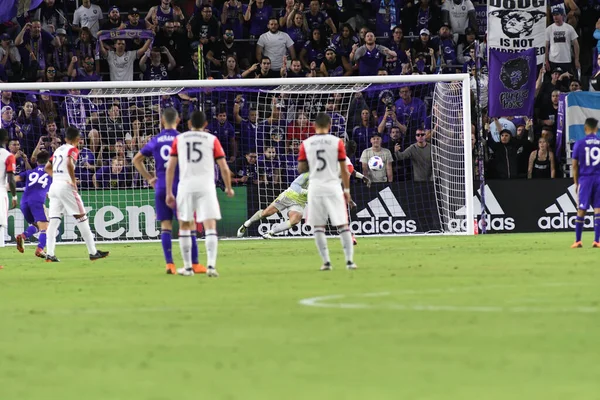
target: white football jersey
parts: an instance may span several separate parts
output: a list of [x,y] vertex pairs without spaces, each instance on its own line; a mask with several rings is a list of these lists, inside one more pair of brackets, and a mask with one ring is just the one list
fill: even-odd
[[51,158],[53,175],[52,174],[53,183],[72,183],[67,168],[68,162],[76,162],[78,157],[79,152],[77,148],[70,144],[64,144],[55,150]]
[[7,173],[10,172],[14,173],[16,170],[16,160],[14,155],[4,148],[0,148],[0,191],[6,191],[8,182],[7,177]]
[[341,186],[339,162],[346,160],[346,155],[344,143],[341,139],[329,134],[317,134],[303,141],[299,150],[299,161],[304,161],[308,162],[309,170],[309,192],[314,191],[318,193],[337,191],[341,190]]
[[189,192],[205,191],[207,187],[214,187],[215,183],[215,161],[226,156],[220,142],[216,136],[204,131],[188,131],[175,137],[172,146],[170,155],[178,157],[179,175],[179,186]]

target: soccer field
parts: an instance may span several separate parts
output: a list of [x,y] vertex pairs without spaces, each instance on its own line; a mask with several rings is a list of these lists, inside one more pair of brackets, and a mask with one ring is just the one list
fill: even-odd
[[[334,271],[319,272],[320,261],[312,240],[220,241],[217,280],[200,275],[191,278],[165,275],[160,244],[102,244],[98,248],[112,251],[108,259],[89,263],[84,246],[59,246],[56,253],[63,263],[47,264],[33,257],[33,246],[22,256],[13,247],[0,249],[0,330],[0,399],[89,399],[429,399],[492,400],[521,399],[591,399],[599,397],[600,313],[600,250],[591,248],[590,233],[584,235],[586,249],[569,249],[573,234],[497,235],[468,237],[360,238],[356,251],[357,271],[345,271],[338,238],[329,241]],[[201,261],[206,252],[200,242]]]

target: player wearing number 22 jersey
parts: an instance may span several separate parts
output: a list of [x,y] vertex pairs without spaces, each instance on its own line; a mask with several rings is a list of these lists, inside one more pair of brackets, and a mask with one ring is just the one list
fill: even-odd
[[598,126],[598,121],[592,117],[585,120],[584,129],[586,134],[585,138],[578,140],[575,144],[573,150],[573,176],[578,195],[578,210],[575,223],[576,237],[576,242],[570,247],[575,248],[582,247],[581,239],[586,213],[590,206],[594,208],[594,228],[595,238],[593,243],[593,247],[600,247],[600,137],[597,136]]
[[77,128],[71,126],[66,129],[66,143],[58,148],[46,165],[45,170],[53,179],[49,192],[49,223],[47,233],[47,262],[60,262],[55,255],[56,239],[62,216],[74,216],[76,224],[86,245],[91,261],[106,257],[110,254],[96,249],[93,233],[91,231],[83,202],[78,192],[75,174],[75,165],[78,155],[77,145],[80,139],[80,134]]
[[329,133],[331,128],[331,119],[326,113],[319,113],[315,119],[315,130],[317,134],[303,141],[299,151],[299,173],[309,172],[307,224],[312,225],[316,244],[323,261],[322,270],[330,270],[331,266],[325,233],[325,227],[329,218],[332,225],[336,226],[340,235],[348,269],[354,269],[352,236],[348,225],[347,202],[350,202],[349,175],[346,163],[346,153],[343,141]]
[[25,219],[29,226],[25,231],[16,237],[17,250],[22,253],[24,252],[24,241],[39,231],[39,241],[35,253],[36,257],[46,258],[44,251],[46,244],[46,233],[48,222],[45,205],[48,192],[53,179],[45,172],[44,168],[49,158],[49,154],[45,151],[41,151],[37,157],[37,167],[30,170],[24,171],[19,174],[18,180],[25,183],[25,190],[21,199],[20,207]]

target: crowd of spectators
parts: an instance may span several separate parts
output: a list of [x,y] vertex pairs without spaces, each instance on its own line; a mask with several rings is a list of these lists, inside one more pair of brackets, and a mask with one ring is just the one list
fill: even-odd
[[[490,178],[558,177],[564,175],[565,154],[555,154],[558,97],[562,91],[600,90],[600,57],[596,61],[595,40],[600,38],[600,2],[593,0],[552,1],[548,13],[546,64],[540,66],[534,116],[487,118],[486,36],[480,34],[472,0],[320,0],[226,0],[198,0],[191,2],[164,0],[145,11],[85,0],[77,7],[75,1],[44,0],[38,9],[18,16],[12,21],[0,21],[0,82],[69,82],[183,79],[211,79],[422,74],[466,72],[475,75],[475,40],[481,42],[479,85],[484,127],[480,136],[473,123],[472,141],[476,160],[484,158]],[[413,85],[377,92],[356,93],[347,101],[334,94],[309,99],[280,96],[267,106],[259,104],[254,93],[184,91],[175,95],[117,98],[84,97],[88,93],[68,89],[61,92],[31,94],[1,91],[0,107],[1,125],[11,133],[10,151],[16,155],[19,169],[31,166],[40,150],[52,151],[63,142],[61,132],[70,124],[85,132],[77,173],[83,188],[143,187],[142,180],[132,172],[131,158],[158,129],[158,109],[172,106],[183,115],[183,125],[192,110],[202,108],[211,120],[207,129],[220,138],[238,184],[289,183],[296,174],[295,162],[300,141],[313,133],[310,118],[323,109],[333,116],[335,134],[352,142],[354,165],[366,172],[365,163],[371,155],[381,155],[387,167],[371,176],[376,183],[397,180],[431,180],[431,85]],[[108,31],[131,31],[131,35],[102,35]],[[477,151],[479,140],[487,144],[484,154]],[[473,76],[471,88],[474,93],[478,84]]]

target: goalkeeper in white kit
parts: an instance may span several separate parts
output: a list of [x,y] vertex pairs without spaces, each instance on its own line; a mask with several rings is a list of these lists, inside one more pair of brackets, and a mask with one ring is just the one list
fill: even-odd
[[278,224],[266,233],[262,238],[271,239],[276,234],[290,229],[295,226],[301,221],[307,201],[308,191],[308,173],[304,173],[300,175],[291,183],[290,187],[283,192],[264,210],[259,210],[238,229],[237,234],[238,237],[243,237],[246,231],[253,223],[277,213],[278,212],[284,213],[286,210],[289,220]]

